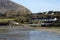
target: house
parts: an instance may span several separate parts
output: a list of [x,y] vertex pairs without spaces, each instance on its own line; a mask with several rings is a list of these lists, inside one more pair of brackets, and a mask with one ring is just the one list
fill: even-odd
[[40,23],[42,25],[51,25],[49,26],[56,25],[60,25],[60,11],[47,11],[49,12],[37,13],[36,13],[33,15],[31,20],[33,21],[31,22]]
[[32,18],[32,21],[35,22],[37,23],[35,24],[39,23],[43,26],[44,25],[49,25],[53,23],[59,19],[55,18]]
[[43,18],[40,20],[45,21],[56,21],[58,19],[56,18]]
[[46,19],[43,19],[41,25],[42,26],[52,26],[52,24],[53,24],[59,19],[55,18],[52,19],[50,18]]

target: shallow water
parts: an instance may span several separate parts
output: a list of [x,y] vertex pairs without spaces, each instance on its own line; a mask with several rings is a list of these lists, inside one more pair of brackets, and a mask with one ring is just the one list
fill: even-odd
[[8,32],[4,33],[0,33],[0,40],[60,40],[60,34],[52,32],[40,31],[32,30],[28,31],[24,31],[20,30],[22,31],[16,30],[9,30]]

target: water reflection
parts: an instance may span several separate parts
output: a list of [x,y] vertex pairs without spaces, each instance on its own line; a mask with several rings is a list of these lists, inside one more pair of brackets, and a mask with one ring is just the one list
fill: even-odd
[[24,31],[14,30],[9,31],[11,30],[7,31],[6,33],[0,33],[0,40],[60,40],[60,34],[51,32],[41,31],[35,31],[37,30],[33,31],[33,30],[28,31]]
[[19,33],[19,30],[17,34],[0,34],[0,38],[8,40],[60,40],[60,34],[53,33],[49,32],[41,31],[20,31]]
[[31,31],[30,34],[30,40],[60,40],[60,34],[52,33],[52,32],[40,31]]
[[17,32],[15,33],[14,31],[14,35],[12,32],[12,34],[8,34],[8,36],[7,40],[29,40],[29,31],[18,31],[18,34]]

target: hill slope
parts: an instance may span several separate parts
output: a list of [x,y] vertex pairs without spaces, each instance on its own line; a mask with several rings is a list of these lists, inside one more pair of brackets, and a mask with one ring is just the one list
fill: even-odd
[[[27,14],[31,14],[31,11],[26,8],[25,7],[21,5],[11,1],[12,0],[0,0],[0,13],[4,14],[8,14],[8,15],[13,14],[24,14],[22,15]],[[6,15],[6,16],[7,16],[7,15]]]

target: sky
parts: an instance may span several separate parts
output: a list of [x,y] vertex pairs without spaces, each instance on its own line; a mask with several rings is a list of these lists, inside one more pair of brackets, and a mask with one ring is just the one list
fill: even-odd
[[40,12],[51,11],[51,10],[54,11],[60,11],[60,0],[11,0],[13,1],[24,6],[30,10],[31,12],[36,13]]

